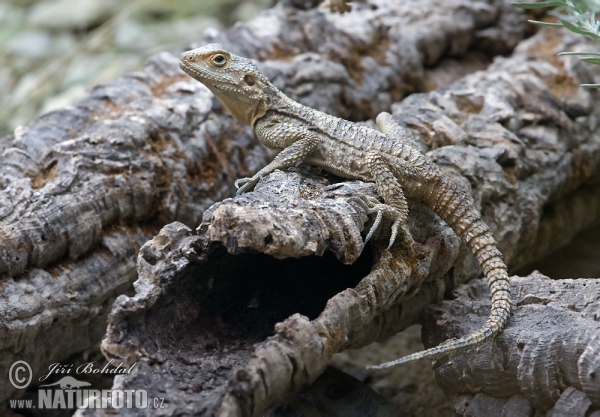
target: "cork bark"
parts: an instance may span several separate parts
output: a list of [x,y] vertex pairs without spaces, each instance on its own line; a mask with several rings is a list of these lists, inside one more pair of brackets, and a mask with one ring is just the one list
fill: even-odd
[[[0,370],[5,374],[14,360],[27,359],[37,376],[50,365],[97,344],[106,329],[106,316],[115,301],[103,347],[105,354],[124,362],[141,361],[134,375],[116,378],[114,387],[146,388],[150,394],[168,391],[170,412],[256,416],[281,401],[285,393],[316,380],[332,353],[380,340],[416,322],[425,304],[439,301],[458,284],[480,275],[476,263],[450,229],[425,207],[411,202],[410,228],[419,246],[410,256],[401,245],[384,252],[386,229],[365,249],[360,235],[370,219],[350,199],[357,192],[377,198],[372,185],[340,180],[305,167],[266,177],[254,193],[232,199],[234,179],[253,174],[273,156],[257,143],[250,129],[235,122],[205,88],[179,71],[177,54],[162,53],[150,59],[144,70],[95,89],[73,106],[46,115],[0,141],[0,329]],[[383,1],[358,3],[352,12],[339,16],[289,0],[250,21],[220,33],[210,33],[205,41],[218,41],[239,54],[254,58],[276,85],[303,104],[356,121],[374,118],[379,111],[393,109],[397,121],[421,134],[430,147],[430,156],[467,189],[493,231],[510,267],[519,267],[563,245],[578,231],[599,220],[596,185],[600,158],[600,142],[595,128],[599,110],[596,94],[577,87],[593,78],[592,69],[571,58],[555,58],[555,52],[584,46],[584,40],[559,31],[545,31],[521,43],[512,57],[498,59],[490,67],[443,88],[437,65],[455,69],[449,82],[465,73],[456,63],[463,59],[484,69],[493,55],[507,54],[526,34],[522,13],[503,2],[407,2]],[[22,395],[4,380],[0,380],[0,399]],[[439,87],[434,91],[396,103],[406,95]],[[137,270],[134,257],[141,246]]]
[[[319,377],[333,353],[383,340],[417,321],[424,307],[480,274],[477,264],[454,233],[426,207],[411,201],[409,227],[417,243],[413,254],[400,244],[386,252],[387,230],[384,225],[373,244],[364,247],[360,233],[369,228],[369,219],[351,199],[359,192],[375,199],[373,184],[345,181],[303,165],[285,172],[277,171],[261,181],[254,192],[219,202],[206,211],[196,233],[179,223],[171,224],[142,248],[138,262],[139,277],[136,296],[117,298],[102,347],[107,356],[128,364],[142,360],[133,375],[118,378],[115,386],[126,389],[145,388],[157,396],[166,388],[177,411],[184,406],[201,415],[257,416],[280,403],[288,391],[299,390]],[[586,41],[561,31],[543,31],[520,45],[511,57],[498,59],[484,72],[474,73],[444,89],[410,97],[392,107],[398,121],[416,131],[430,147],[429,156],[468,191],[496,237],[510,267],[519,267],[544,252],[536,248],[542,238],[546,252],[564,244],[575,232],[599,220],[597,187],[600,162],[600,141],[594,123],[598,110],[594,94],[577,86],[593,78],[592,70],[575,60],[554,57],[554,51]],[[535,369],[541,365],[574,370],[582,356],[553,354],[550,361],[534,355],[527,375],[515,374],[512,389],[501,383],[486,383],[491,370],[472,361],[476,357],[467,352],[460,363],[451,358],[452,371],[438,371],[438,382],[451,393],[477,392],[494,398],[518,395],[509,405],[524,398],[523,409],[543,411],[560,406],[561,395],[587,395],[586,410],[593,411],[596,389],[582,370],[578,379],[564,379],[548,400],[546,391],[526,388],[537,383]],[[515,320],[497,340],[478,349],[489,353],[485,359],[506,379],[503,362],[515,331],[527,333],[536,324],[529,319],[523,300],[542,299],[548,291],[542,278],[529,276],[529,281],[515,280]],[[599,355],[592,336],[598,332],[595,321],[578,317],[576,306],[574,319],[581,318],[581,330],[562,340],[564,351],[586,348],[589,359]],[[482,370],[462,385],[455,383],[465,366]],[[434,345],[459,332],[453,328],[453,334],[434,329],[429,337]],[[472,311],[479,326],[490,312],[484,307]],[[550,332],[568,334],[569,324],[561,320]],[[489,303],[489,294],[479,290],[473,297],[480,303]],[[469,300],[457,299],[458,308],[470,311]],[[578,219],[568,232],[560,227],[574,217]],[[553,315],[550,304],[540,317]],[[562,234],[549,236],[553,224]],[[593,370],[596,362],[588,360],[588,368]]]
[[[457,415],[494,415],[527,416],[536,410],[554,415],[589,415],[600,410],[600,385],[598,378],[600,367],[600,279],[569,279],[553,280],[534,271],[529,277],[512,277],[512,288],[517,305],[510,326],[495,343],[446,359],[438,360],[434,366],[437,379],[447,393],[458,395],[454,409]],[[457,290],[457,298],[433,309],[424,321],[425,338],[453,337],[477,328],[482,324],[482,313],[490,308],[483,295],[489,293],[484,282],[475,280]]]

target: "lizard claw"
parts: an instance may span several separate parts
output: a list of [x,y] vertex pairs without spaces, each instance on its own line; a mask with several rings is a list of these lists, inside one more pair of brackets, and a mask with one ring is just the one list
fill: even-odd
[[399,235],[402,236],[403,240],[410,249],[413,247],[414,241],[404,221],[405,220],[400,211],[393,207],[386,204],[379,203],[376,199],[361,195],[359,195],[354,197],[350,200],[358,205],[369,214],[378,213],[365,239],[364,243],[366,244],[371,238],[380,225],[384,215],[394,221],[394,222],[391,228],[391,235],[387,249],[389,250],[393,245]]
[[353,196],[350,201],[356,204],[364,210],[367,214],[371,214],[377,211],[377,215],[364,241],[364,245],[371,239],[374,233],[378,228],[383,218],[384,211],[382,206],[376,199],[362,195]]
[[250,178],[241,178],[236,180],[235,180],[234,184],[236,188],[237,189],[239,189],[243,184],[241,183],[245,183],[252,179]]
[[412,254],[412,249],[415,244],[414,240],[406,224],[402,222],[400,218],[397,218],[392,226],[392,231],[388,247],[387,246],[388,251],[392,246],[398,236],[401,236],[402,239],[411,252]]
[[395,241],[400,227],[399,220],[396,220],[392,226],[391,231],[392,229],[389,243],[387,247],[387,250],[391,250],[390,249]]
[[369,241],[372,236],[379,226],[383,217],[383,210],[382,212],[381,210],[377,212],[377,216],[366,237],[364,241],[365,244]]
[[235,181],[234,184],[237,189],[236,195],[240,195],[246,192],[251,190],[259,181],[263,179],[263,175],[259,173],[251,177],[241,178]]
[[[405,223],[401,217],[397,217],[391,228],[392,229],[390,240],[387,249],[388,251],[392,246],[399,235],[402,241],[408,250],[409,251],[409,255],[413,256],[414,254],[415,242],[409,229],[407,224]],[[397,212],[393,207],[392,210]]]
[[254,187],[259,180],[258,178],[253,177],[251,178],[242,178],[235,181],[234,184],[237,189],[236,195],[240,195],[248,191],[253,187]]

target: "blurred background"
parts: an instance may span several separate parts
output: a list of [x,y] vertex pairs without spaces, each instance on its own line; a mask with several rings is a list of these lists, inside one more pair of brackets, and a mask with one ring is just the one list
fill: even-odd
[[110,81],[126,73],[142,69],[146,59],[159,51],[174,51],[190,41],[201,41],[206,30],[228,27],[239,20],[248,20],[257,12],[272,5],[275,0],[0,0],[0,93],[0,137],[13,132],[17,126],[28,124],[40,114],[71,104],[83,96],[94,85]]

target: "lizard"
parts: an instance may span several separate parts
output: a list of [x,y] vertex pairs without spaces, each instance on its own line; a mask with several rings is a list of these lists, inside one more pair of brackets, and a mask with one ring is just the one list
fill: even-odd
[[179,64],[183,71],[207,87],[237,120],[252,127],[260,142],[267,147],[279,152],[272,161],[250,178],[242,178],[235,181],[238,195],[249,191],[264,177],[276,170],[291,167],[301,162],[312,164],[343,178],[360,180],[374,183],[383,203],[358,197],[358,201],[368,214],[377,214],[364,243],[370,239],[384,217],[393,221],[388,251],[400,232],[409,244],[412,240],[406,226],[408,212],[407,197],[424,203],[449,225],[473,253],[479,262],[490,289],[492,305],[490,316],[482,328],[462,338],[448,340],[435,347],[369,368],[380,369],[424,358],[436,359],[483,344],[501,332],[508,322],[512,305],[507,268],[490,230],[464,191],[447,177],[438,165],[418,149],[418,144],[408,139],[404,129],[393,121],[390,114],[382,113],[375,119],[380,131],[329,115],[296,102],[275,87],[250,59],[229,53],[221,44],[214,43],[182,53]]

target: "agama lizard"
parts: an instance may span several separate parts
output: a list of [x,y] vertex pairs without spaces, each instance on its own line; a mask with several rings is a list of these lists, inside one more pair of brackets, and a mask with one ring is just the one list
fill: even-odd
[[262,144],[279,152],[274,160],[252,177],[236,180],[237,194],[249,191],[264,177],[276,170],[291,167],[302,161],[315,165],[343,178],[374,182],[384,204],[363,198],[358,200],[369,214],[378,214],[365,240],[370,238],[385,215],[393,221],[388,250],[400,232],[410,243],[412,239],[405,228],[408,211],[406,196],[424,203],[442,218],[464,241],[477,258],[490,287],[492,302],[491,314],[481,329],[461,339],[447,341],[435,347],[372,368],[383,368],[423,358],[437,358],[480,345],[498,334],[507,323],[511,309],[510,286],[506,266],[489,229],[465,193],[445,175],[441,169],[406,139],[403,128],[393,122],[389,114],[383,112],[377,119],[379,131],[332,116],[297,103],[283,94],[262,74],[250,59],[234,55],[218,44],[211,44],[183,53],[179,64],[184,71],[205,85],[238,120],[251,126]]

